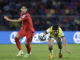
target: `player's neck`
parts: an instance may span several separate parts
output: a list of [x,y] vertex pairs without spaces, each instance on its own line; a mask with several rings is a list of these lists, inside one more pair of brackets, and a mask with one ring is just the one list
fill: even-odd
[[22,13],[21,11],[22,15],[23,15],[27,13],[28,12]]

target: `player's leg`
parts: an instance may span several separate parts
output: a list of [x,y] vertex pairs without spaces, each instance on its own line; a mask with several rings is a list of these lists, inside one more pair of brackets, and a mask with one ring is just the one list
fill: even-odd
[[31,54],[31,48],[30,43],[26,43],[25,45],[27,50],[27,53],[23,56],[25,57],[29,57]]
[[21,37],[19,37],[21,36],[17,34],[15,37],[15,39],[16,45],[19,51],[21,50],[21,48],[20,41],[19,41]]
[[22,52],[20,41],[19,41],[21,37],[19,37],[21,36],[17,34],[15,37],[15,39],[16,45],[19,51],[17,55],[18,56],[24,55],[23,54],[23,50]]
[[23,30],[20,30],[16,36],[15,35],[15,39],[16,45],[19,51],[17,55],[17,56],[21,56],[23,54],[23,50],[22,52],[20,41],[19,42],[20,38],[21,38],[25,35]]
[[53,40],[49,40],[48,43],[48,45],[50,53],[54,54],[53,53],[53,42],[52,44]]
[[50,53],[50,56],[49,56],[51,60],[53,57],[53,40],[48,40],[48,45]]
[[27,51],[27,55],[26,53],[24,57],[29,57],[31,54],[31,46],[30,45],[32,41],[32,39],[34,35],[34,33],[28,33],[27,38],[26,44],[25,44]]
[[58,38],[57,41],[58,46],[59,50],[59,58],[62,58],[62,47],[61,38]]

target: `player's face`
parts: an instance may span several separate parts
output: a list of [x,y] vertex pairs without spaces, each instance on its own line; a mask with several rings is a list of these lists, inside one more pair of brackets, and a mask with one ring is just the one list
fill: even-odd
[[21,9],[21,11],[23,14],[27,12],[27,9],[24,5]]
[[56,35],[58,35],[59,30],[58,32],[58,30],[53,30],[53,34]]

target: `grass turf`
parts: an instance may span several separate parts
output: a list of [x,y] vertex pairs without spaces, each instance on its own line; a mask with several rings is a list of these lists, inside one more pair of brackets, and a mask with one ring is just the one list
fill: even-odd
[[[63,54],[63,58],[58,58],[58,49],[57,45],[55,45],[53,46],[54,52],[54,58],[53,59],[49,59],[49,53],[47,44],[40,44],[42,45],[38,44],[33,44],[31,45],[32,49],[32,55],[30,57],[26,58],[24,56],[18,57],[16,57],[16,56],[18,52],[18,48],[17,50],[16,45],[15,45],[9,44],[11,45],[0,45],[0,60],[80,60],[80,45],[78,44],[69,44],[68,47],[71,52],[71,54],[67,54],[64,50],[64,47],[62,52]],[[22,45],[22,50],[23,48],[24,53],[26,53],[26,50],[25,45]]]

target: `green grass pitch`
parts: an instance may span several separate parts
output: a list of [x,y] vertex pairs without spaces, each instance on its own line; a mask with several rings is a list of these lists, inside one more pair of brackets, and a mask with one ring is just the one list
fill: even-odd
[[[24,56],[18,57],[16,57],[16,56],[18,52],[18,48],[17,50],[16,45],[11,44],[7,45],[2,45],[4,44],[0,45],[0,60],[80,60],[80,45],[78,44],[69,44],[68,47],[71,52],[71,54],[67,54],[64,49],[64,45],[63,48],[63,52],[62,50],[63,56],[63,58],[58,58],[58,48],[56,44],[54,45],[53,46],[54,51],[54,55],[53,59],[49,59],[49,55],[48,46],[47,44],[33,44],[31,45],[32,49],[31,53],[32,51],[32,55],[30,57],[26,58]],[[22,50],[23,48],[24,53],[26,53],[26,50],[25,45],[22,45]]]

